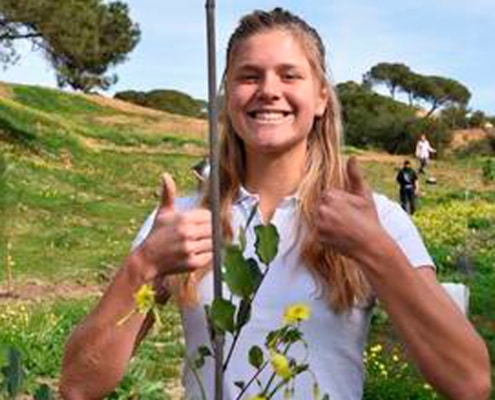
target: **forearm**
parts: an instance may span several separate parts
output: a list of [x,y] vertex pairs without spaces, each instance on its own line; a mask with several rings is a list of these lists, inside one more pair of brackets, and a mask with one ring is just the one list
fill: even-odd
[[423,274],[410,266],[409,262],[395,242],[385,232],[364,255],[360,260],[363,270],[390,317],[393,324],[407,347],[409,353],[426,378],[437,390],[450,398],[469,399],[482,399],[489,397],[489,361],[486,347],[471,325],[438,284],[433,280],[424,279]]
[[137,258],[131,255],[117,273],[114,279],[96,308],[73,332],[66,345],[63,363],[60,389],[63,397],[67,399],[99,399],[111,392],[122,378],[137,341],[141,338],[142,327],[145,317],[137,313],[133,315],[122,324],[118,323],[135,308],[133,294],[147,281],[142,274],[138,273],[139,267]]

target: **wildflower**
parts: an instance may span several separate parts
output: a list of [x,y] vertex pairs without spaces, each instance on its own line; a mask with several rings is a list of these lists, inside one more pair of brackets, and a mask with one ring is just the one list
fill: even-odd
[[274,351],[271,352],[271,357],[270,361],[273,369],[276,374],[285,380],[287,380],[291,377],[292,373],[290,369],[289,363],[286,357],[283,355]]
[[259,395],[257,395],[255,396],[251,397],[247,400],[266,400],[266,397]]
[[135,301],[137,309],[140,314],[145,314],[151,309],[152,309],[155,303],[155,292],[152,287],[152,286],[148,284],[144,284],[134,296]]
[[381,344],[378,344],[374,346],[370,349],[372,353],[377,353],[381,352],[383,348]]
[[301,321],[306,320],[310,317],[311,312],[309,307],[303,303],[296,303],[286,308],[283,316],[283,320],[286,325],[294,324]]

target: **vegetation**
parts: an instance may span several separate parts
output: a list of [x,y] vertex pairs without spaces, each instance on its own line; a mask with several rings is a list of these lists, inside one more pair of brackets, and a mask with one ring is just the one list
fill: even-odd
[[442,119],[420,118],[416,116],[417,110],[393,99],[376,93],[366,86],[351,81],[337,85],[338,93],[342,104],[345,133],[347,143],[356,147],[381,149],[393,154],[403,154],[410,153],[421,133],[426,133],[433,145],[441,151],[447,147],[451,139],[451,133]]
[[452,79],[438,76],[427,76],[413,72],[410,68],[403,64],[397,63],[379,63],[371,68],[365,75],[364,81],[368,86],[372,86],[376,84],[384,84],[388,87],[393,98],[397,89],[403,92],[407,95],[410,105],[413,106],[415,101],[420,100],[430,105],[430,109],[424,117],[430,116],[435,110],[442,106],[451,105],[465,106],[469,101],[471,95],[468,89],[460,83]]
[[[2,87],[0,98],[0,274],[0,399],[7,396],[6,387],[16,375],[7,371],[22,370],[18,393],[41,399],[47,389],[53,394],[57,385],[63,344],[72,328],[86,313],[128,251],[130,243],[140,225],[157,201],[156,192],[161,172],[166,169],[173,174],[183,194],[197,185],[189,169],[206,153],[203,132],[190,123],[191,119],[153,111],[116,108],[122,105],[102,102],[101,98],[67,94],[47,89],[15,85]],[[473,153],[467,158],[445,158],[434,160],[429,171],[438,181],[437,185],[429,185],[422,179],[416,222],[436,262],[441,281],[465,282],[471,290],[470,318],[489,346],[495,375],[495,296],[495,182],[487,178],[493,170],[493,158]],[[162,313],[161,319],[167,327],[162,332],[148,337],[138,351],[123,382],[110,398],[115,399],[142,398],[149,399],[180,398],[180,369],[184,348],[178,311],[170,304]],[[438,397],[424,382],[410,363],[383,311],[378,308],[373,316],[370,344],[366,351],[365,399],[433,399]],[[403,157],[349,147],[347,151],[357,155],[374,190],[396,199],[395,169],[403,163]],[[12,347],[19,351],[20,360],[9,356]],[[196,121],[204,129],[204,121]]]
[[130,90],[116,93],[114,97],[118,99],[126,101],[146,107],[192,117],[201,118],[206,118],[207,105],[206,101],[194,99],[186,93],[174,90],[154,90],[147,92],[134,91]]
[[140,39],[140,31],[137,25],[131,21],[127,4],[120,1],[106,2],[102,0],[55,0],[47,1],[29,0],[25,1],[11,0],[3,0],[0,4],[0,63],[6,65],[17,61],[16,44],[22,40],[29,40],[35,49],[40,50],[56,71],[59,87],[69,86],[77,90],[88,92],[96,88],[106,89],[117,81],[116,75],[105,75],[110,68],[124,61],[128,53],[132,51]]

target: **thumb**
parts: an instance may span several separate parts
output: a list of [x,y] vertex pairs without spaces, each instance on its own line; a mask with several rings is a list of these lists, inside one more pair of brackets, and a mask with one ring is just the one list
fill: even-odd
[[348,177],[347,186],[347,191],[353,194],[360,196],[368,196],[368,188],[365,181],[361,170],[358,164],[356,157],[351,156],[347,163],[347,179]]
[[166,209],[172,211],[174,208],[174,201],[176,194],[176,188],[175,183],[172,177],[169,173],[163,173],[161,177],[161,186],[162,184],[161,190],[160,209]]

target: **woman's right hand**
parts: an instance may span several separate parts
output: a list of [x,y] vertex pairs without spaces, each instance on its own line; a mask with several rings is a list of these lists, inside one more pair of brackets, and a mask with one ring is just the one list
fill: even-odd
[[151,231],[144,241],[136,250],[134,256],[138,257],[145,280],[151,280],[157,277],[182,272],[192,272],[198,269],[208,267],[212,261],[212,236],[211,211],[204,209],[195,209],[187,211],[178,211],[174,209],[174,200],[176,191],[174,181],[170,174],[164,173],[162,177],[162,186],[161,199]]

